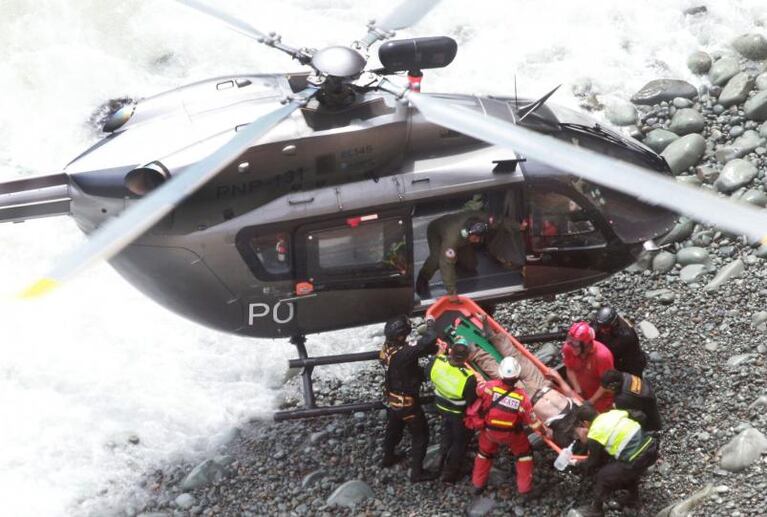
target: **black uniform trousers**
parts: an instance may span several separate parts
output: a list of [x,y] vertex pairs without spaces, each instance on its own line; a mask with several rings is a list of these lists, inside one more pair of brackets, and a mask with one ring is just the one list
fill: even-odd
[[464,426],[463,414],[442,413],[443,425],[441,443],[441,451],[444,462],[444,476],[449,477],[458,475],[462,464],[469,438],[469,430]]
[[404,429],[406,426],[411,436],[411,472],[415,474],[422,472],[423,468],[423,462],[428,444],[429,430],[426,418],[419,403],[413,406],[401,409],[387,408],[388,417],[383,446],[384,458],[393,458],[395,449],[402,439]]
[[600,503],[605,502],[615,490],[627,489],[632,497],[637,497],[639,480],[649,467],[658,460],[658,442],[655,438],[645,451],[632,462],[627,462],[614,460],[600,468],[595,478],[595,500]]

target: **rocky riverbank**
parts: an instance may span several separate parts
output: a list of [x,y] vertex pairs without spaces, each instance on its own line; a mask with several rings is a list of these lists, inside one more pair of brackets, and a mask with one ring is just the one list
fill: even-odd
[[[646,376],[655,387],[665,422],[661,460],[643,480],[641,515],[764,515],[767,504],[767,438],[767,376],[765,371],[767,324],[767,245],[760,246],[685,218],[660,242],[663,249],[641,255],[636,265],[599,285],[580,292],[559,296],[552,302],[534,300],[499,307],[496,318],[518,334],[563,328],[573,321],[586,317],[603,303],[611,303],[636,322],[651,360]],[[523,505],[515,496],[511,462],[504,456],[497,462],[487,497],[472,499],[468,478],[453,486],[435,482],[410,485],[404,465],[383,471],[378,465],[385,417],[379,412],[286,423],[255,422],[242,428],[238,436],[217,455],[199,464],[170,465],[147,478],[149,499],[124,511],[129,515],[417,515],[560,515],[588,499],[589,485],[573,472],[559,473],[552,468],[553,454],[543,449],[536,453],[536,483],[544,489],[541,498]],[[676,178],[764,208],[767,204],[767,71],[767,38],[751,33],[735,40],[729,52],[713,55],[697,52],[688,58],[689,69],[703,78],[700,89],[674,78],[650,82],[630,99],[603,105],[587,81],[575,85],[587,109],[606,109],[606,116],[665,157]],[[319,404],[377,399],[380,395],[381,370],[371,363],[346,382],[318,381]],[[298,383],[291,381],[284,388],[285,407],[299,403]],[[437,417],[431,416],[432,443],[436,442]]]

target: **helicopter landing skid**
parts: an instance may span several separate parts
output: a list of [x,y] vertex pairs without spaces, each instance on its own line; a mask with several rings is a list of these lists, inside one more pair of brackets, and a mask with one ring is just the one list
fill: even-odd
[[301,375],[303,388],[304,408],[300,409],[288,410],[275,412],[273,419],[277,422],[296,419],[317,417],[338,414],[342,414],[381,409],[385,408],[384,404],[380,401],[343,404],[324,407],[317,407],[315,394],[313,389],[312,374],[315,366],[329,365],[372,360],[378,359],[378,351],[334,355],[330,356],[308,357],[305,345],[306,340],[305,336],[293,336],[290,341],[296,348],[300,358],[289,360],[289,368],[303,368]]

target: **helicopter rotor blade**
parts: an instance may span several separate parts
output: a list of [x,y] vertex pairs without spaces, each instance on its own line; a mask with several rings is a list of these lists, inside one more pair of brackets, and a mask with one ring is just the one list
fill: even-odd
[[374,20],[369,26],[369,33],[358,42],[362,47],[367,48],[378,40],[386,39],[391,36],[392,31],[403,29],[411,26],[415,24],[419,21],[441,1],[439,0],[403,0],[400,4],[379,22]]
[[718,196],[699,188],[683,184],[642,167],[608,157],[600,154],[533,131],[443,100],[418,93],[405,93],[410,102],[431,122],[492,144],[510,148],[532,157],[541,162],[603,186],[632,196],[651,205],[657,205],[736,234],[746,235],[752,242],[767,243],[767,211],[758,209],[752,205]]
[[208,182],[275,126],[309,101],[318,90],[315,88],[308,88],[293,96],[288,103],[264,115],[243,127],[229,141],[205,158],[193,164],[128,208],[117,217],[106,223],[92,234],[84,244],[59,260],[48,274],[31,285],[19,295],[23,298],[31,298],[47,293],[95,262],[111,258],[152,227],[186,198]]
[[259,42],[287,53],[303,64],[308,64],[311,60],[311,54],[307,51],[303,49],[297,49],[282,43],[279,36],[273,33],[269,34],[264,33],[242,20],[204,2],[197,0],[174,0],[187,7],[214,18],[228,26],[231,29],[239,33],[257,40]]

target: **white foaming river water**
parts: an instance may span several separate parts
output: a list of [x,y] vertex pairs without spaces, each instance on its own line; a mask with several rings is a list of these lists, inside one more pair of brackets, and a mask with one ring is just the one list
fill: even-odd
[[[151,466],[206,453],[214,447],[228,430],[250,418],[269,415],[292,348],[282,341],[243,339],[208,330],[172,314],[137,292],[105,264],[92,268],[50,298],[37,302],[12,302],[9,293],[46,269],[54,258],[84,239],[71,220],[56,218],[0,227],[0,285],[3,295],[0,316],[0,514],[12,516],[89,515],[120,499]],[[0,181],[57,171],[98,137],[87,122],[94,109],[109,98],[146,96],[204,78],[232,73],[293,71],[301,68],[281,53],[263,47],[169,1],[131,0],[0,0]],[[568,84],[587,76],[606,102],[612,96],[628,97],[647,81],[661,77],[681,78],[699,84],[684,65],[692,50],[720,51],[738,34],[758,30],[767,20],[762,0],[668,0],[571,2],[550,0],[444,1],[432,14],[402,36],[451,35],[460,43],[457,59],[448,69],[426,72],[424,91],[513,95],[515,74],[520,94],[539,96],[561,82],[565,84],[552,101],[575,106]],[[380,13],[382,2],[350,0],[221,1],[216,3],[265,31],[277,30],[288,44],[317,47],[350,42],[363,34],[364,22]],[[370,349],[376,327],[309,336],[308,348],[313,355]],[[708,3],[706,16],[684,17],[682,9]],[[326,374],[349,376],[354,368],[338,368]],[[125,446],[129,434],[139,435],[140,445]]]

